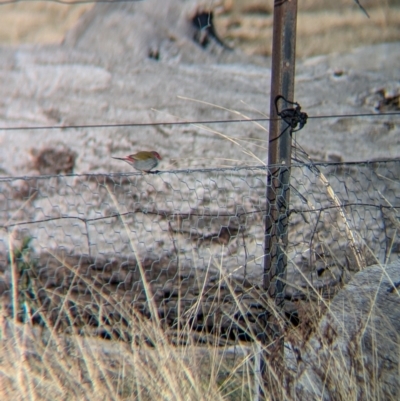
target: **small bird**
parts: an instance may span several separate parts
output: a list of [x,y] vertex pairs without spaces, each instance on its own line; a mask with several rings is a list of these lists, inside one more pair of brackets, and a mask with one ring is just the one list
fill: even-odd
[[140,151],[140,152],[127,156],[123,158],[113,157],[115,159],[121,160],[125,161],[136,169],[136,170],[149,173],[153,168],[157,167],[160,159],[161,161],[161,156],[155,151]]

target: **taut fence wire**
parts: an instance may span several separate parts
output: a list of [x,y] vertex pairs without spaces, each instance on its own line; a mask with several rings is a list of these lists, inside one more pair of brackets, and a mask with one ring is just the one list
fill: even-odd
[[[263,117],[261,118],[252,118],[208,120],[176,121],[146,122],[130,122],[122,123],[100,124],[85,124],[67,125],[27,126],[20,126],[0,127],[0,130],[7,131],[35,131],[39,130],[74,129],[78,130],[88,128],[112,128],[135,127],[146,127],[186,125],[213,124],[248,123],[253,122],[268,122],[272,120],[279,120],[281,117],[273,119],[267,117]],[[308,116],[308,119],[349,118],[388,117],[400,115],[400,112],[395,111],[391,112],[380,112],[368,113],[346,114],[340,114],[320,115]]]
[[[189,341],[179,337],[179,327],[189,327],[196,341],[206,342],[218,340],[223,343],[262,338],[273,305],[263,290],[264,227],[269,211],[265,201],[269,170],[280,166],[161,171],[156,174],[79,174],[0,178],[0,292],[4,313],[15,319],[107,338],[141,339],[129,329],[132,318],[155,320],[164,326],[173,342]],[[398,210],[400,206],[399,183],[400,159],[371,161],[344,163],[328,163],[294,162],[291,167],[291,196],[289,208],[289,244],[286,251],[288,263],[285,297],[285,316],[290,324],[299,324],[294,304],[299,301],[331,297],[357,271],[375,263],[387,263],[400,255]]]

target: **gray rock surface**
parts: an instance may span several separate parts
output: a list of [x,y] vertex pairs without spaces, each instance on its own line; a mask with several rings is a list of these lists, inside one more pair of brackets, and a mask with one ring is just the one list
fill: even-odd
[[[4,66],[0,73],[3,98],[1,110],[2,126],[21,126],[146,123],[152,122],[227,119],[239,118],[237,112],[250,117],[262,117],[268,114],[268,92],[270,73],[269,68],[246,65],[174,65],[145,60],[133,67],[118,60],[114,65],[105,65],[96,56],[62,48],[27,48],[14,50],[1,49]],[[79,152],[75,172],[84,172],[129,170],[109,156],[147,147],[150,142],[156,149],[161,149],[166,162],[163,167],[168,169],[172,166],[191,167],[195,165],[258,164],[266,159],[267,123],[263,129],[256,123],[208,125],[204,127],[188,126],[90,128],[65,131],[51,130],[1,132],[1,142],[6,142],[9,152],[5,153],[1,165],[3,174],[9,175],[30,173],[27,163],[30,148],[62,143]],[[378,72],[348,70],[345,77],[335,79],[330,69],[333,64],[346,66],[345,59],[342,64],[339,56],[333,61],[325,57],[315,66],[299,65],[296,99],[310,115],[343,114],[371,112],[374,104],[367,104],[377,88],[392,88],[395,84],[392,67],[397,63],[398,44],[375,46],[375,52],[388,63]],[[397,117],[355,119],[338,118],[310,120],[305,129],[296,135],[299,143],[310,152],[318,152],[323,157],[330,154],[338,155],[345,160],[360,160],[381,157],[399,157]],[[257,158],[247,156],[240,147],[222,137],[243,138],[242,146],[248,151],[256,154]],[[357,54],[370,53],[372,49],[360,49]],[[181,97],[196,99],[192,102]],[[218,107],[236,111],[229,112]]]
[[[62,46],[0,47],[0,127],[92,125],[116,124],[112,127],[45,130],[0,130],[1,155],[0,172],[2,176],[32,176],[31,180],[4,179],[1,183],[1,220],[8,223],[61,218],[0,234],[0,253],[6,270],[8,243],[33,235],[32,247],[39,253],[58,248],[93,257],[114,254],[127,261],[133,255],[129,240],[133,237],[141,257],[155,256],[160,261],[171,254],[191,268],[219,262],[237,272],[248,264],[260,279],[263,253],[263,214],[246,219],[246,237],[240,236],[239,219],[212,215],[221,212],[264,207],[265,175],[230,171],[229,181],[219,172],[177,173],[155,176],[105,177],[107,173],[131,172],[130,167],[111,158],[150,148],[160,151],[164,159],[160,170],[266,164],[268,123],[203,124],[124,127],[118,124],[267,117],[269,113],[270,59],[250,58],[226,49],[211,38],[209,46],[203,47],[193,40],[194,31],[190,19],[198,6],[198,2],[165,1],[162,9],[155,0],[141,3],[120,5],[97,5],[66,38]],[[392,284],[400,281],[398,263],[384,269],[375,266],[358,273],[333,301],[318,333],[300,352],[301,358],[295,365],[296,373],[293,399],[335,399],[398,399],[399,297]],[[335,54],[297,61],[295,99],[310,116],[375,112],[375,117],[310,119],[305,128],[295,135],[297,141],[313,158],[328,161],[351,161],[400,156],[400,125],[398,116],[381,118],[377,109],[390,112],[389,100],[399,94],[400,43],[390,43],[357,49],[347,54]],[[336,244],[326,264],[336,283],[340,282],[345,262],[353,267],[343,218],[335,211],[320,219],[315,214],[306,225],[302,214],[291,216],[293,228],[289,280],[300,293],[312,278],[318,279],[320,289],[332,282],[332,278],[316,275],[310,242],[313,236],[315,247]],[[398,165],[372,165],[362,170],[332,170],[330,183],[341,200],[398,202]],[[359,232],[368,245],[392,243],[396,258],[399,251],[397,215],[391,209],[387,220],[380,215],[353,210],[349,219],[352,229]],[[307,170],[293,184],[316,208],[331,202],[317,176]],[[136,206],[140,212],[129,217],[129,230],[116,220],[86,224],[81,219],[109,216],[119,211],[132,211]],[[40,155],[66,153],[62,169],[42,165]],[[76,173],[100,173],[95,177],[57,177],[37,179],[38,174],[54,174],[72,171]],[[180,220],[179,213],[196,210],[200,215]],[[161,212],[167,208],[177,215],[167,218]],[[1,283],[9,283],[9,271],[4,271]],[[295,206],[302,206],[302,197],[293,196]],[[379,257],[385,259],[387,248]]]
[[[236,52],[225,51],[227,46],[222,46],[213,26],[213,12],[220,2],[211,2],[200,0],[166,0],[160,3],[155,0],[150,1],[109,4],[98,4],[91,10],[85,14],[76,27],[67,33],[64,42],[65,46],[98,53],[100,57],[130,60],[134,61],[149,58],[176,63],[213,63],[217,60],[225,62],[244,60],[244,56]],[[203,32],[198,32],[198,26]]]
[[[175,121],[251,118],[267,117],[269,113],[270,60],[244,56],[235,51],[226,50],[211,38],[209,45],[204,48],[193,40],[193,28],[190,19],[201,6],[196,2],[169,0],[158,8],[155,0],[126,4],[97,5],[82,20],[78,27],[68,34],[63,46],[21,46],[17,48],[4,47],[0,49],[0,85],[2,96],[0,107],[0,123],[2,127],[67,125],[145,123]],[[68,130],[0,131],[0,142],[7,145],[7,152],[3,152],[0,169],[3,175],[35,174],[30,163],[32,148],[66,146],[78,155],[74,171],[78,173],[129,171],[129,167],[111,159],[112,155],[129,153],[150,145],[162,153],[165,159],[161,168],[258,164],[266,162],[268,130],[268,121],[261,124],[251,123],[175,126],[90,128]],[[378,102],[399,91],[398,74],[395,67],[400,61],[399,43],[392,43],[358,49],[343,55],[338,54],[319,57],[297,62],[295,99],[310,116],[374,112]],[[400,156],[398,117],[343,118],[310,119],[305,128],[296,135],[298,143],[318,159],[358,160]],[[153,44],[159,54],[158,61],[148,56]],[[234,138],[237,142],[229,141],[226,137]]]
[[352,281],[338,293],[328,307],[328,311],[320,323],[316,335],[312,337],[303,349],[296,351],[298,364],[296,385],[291,385],[288,390],[294,400],[378,400],[398,400],[400,396],[399,362],[400,328],[400,298],[399,294],[400,272],[400,263],[396,262],[387,266],[372,266],[355,275]]
[[[111,158],[147,148],[158,150],[164,158],[160,170],[209,167],[259,165],[266,162],[268,122],[255,123],[171,125],[124,127],[117,124],[266,117],[269,111],[270,59],[250,58],[226,49],[211,37],[209,45],[204,47],[193,40],[192,15],[202,10],[201,3],[170,0],[158,9],[154,0],[141,3],[97,5],[66,38],[63,46],[23,46],[16,48],[4,47],[0,49],[0,123],[1,127],[92,125],[110,124],[115,126],[104,128],[89,127],[72,129],[0,131],[0,142],[3,148],[0,170],[3,176],[34,176],[61,172],[88,173],[131,172],[130,166]],[[249,241],[245,250],[240,234],[229,240],[222,254],[220,240],[221,226],[229,228],[231,221],[204,219],[204,213],[221,213],[221,205],[231,212],[237,205],[244,210],[250,206],[263,210],[265,186],[264,176],[251,173],[245,179],[238,174],[227,183],[217,171],[214,178],[207,172],[189,175],[183,172],[176,175],[126,180],[118,178],[112,184],[119,203],[115,205],[104,191],[104,175],[83,185],[80,178],[56,178],[46,181],[9,181],[1,199],[5,222],[71,216],[91,218],[130,208],[140,200],[140,208],[177,213],[202,209],[203,222],[189,221],[185,229],[173,226],[186,255],[191,252],[193,237],[219,239],[211,253],[232,257],[232,267],[244,266],[251,259],[258,276],[262,273],[263,235],[262,214],[248,225]],[[392,96],[399,91],[398,74],[394,66],[400,62],[400,43],[392,43],[357,49],[347,54],[330,55],[297,62],[296,99],[310,116],[377,112],[376,107]],[[398,116],[377,117],[310,119],[304,129],[295,135],[296,146],[300,145],[315,159],[331,161],[348,161],[400,156]],[[330,248],[330,256],[322,258],[324,266],[329,266],[336,282],[340,281],[343,265],[355,266],[343,218],[335,209],[325,213],[320,221],[314,213],[305,230],[305,214],[292,215],[292,231],[290,258],[293,262],[292,273],[300,278],[308,268],[322,287],[333,280],[315,275],[313,254],[327,254],[326,249],[309,251],[311,238],[315,247],[325,244]],[[61,246],[78,252],[125,253],[130,249],[126,231],[116,223],[95,223],[84,228],[71,219],[54,221],[33,232],[37,250]],[[379,174],[370,169],[348,170],[344,176],[333,170],[330,180],[340,200],[377,202],[378,190],[391,204],[397,204],[396,163],[382,170]],[[394,254],[398,254],[397,235],[385,233],[382,217],[376,209],[372,213],[354,210],[349,213],[350,228],[361,232],[361,238],[378,254],[379,260],[384,261],[388,239],[394,238]],[[175,253],[166,219],[160,222],[147,215],[133,220],[134,234],[143,253]],[[292,194],[293,207],[321,207],[332,203],[320,178],[306,169],[294,175],[293,187],[302,195]],[[40,155],[64,153],[63,166],[44,166],[39,163]],[[5,253],[8,242],[7,233],[2,234],[1,246]],[[322,237],[317,239],[313,227],[320,222]],[[148,55],[153,44],[159,54],[158,60]],[[208,260],[210,252],[207,247],[199,259]],[[87,231],[92,233],[88,244]]]

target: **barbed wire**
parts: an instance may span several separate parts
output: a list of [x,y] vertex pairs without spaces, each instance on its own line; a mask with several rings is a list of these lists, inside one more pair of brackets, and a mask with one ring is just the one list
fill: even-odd
[[[216,124],[236,123],[257,122],[268,122],[272,120],[279,120],[280,118],[273,119],[266,117],[261,118],[238,119],[212,120],[202,120],[184,121],[166,122],[132,123],[95,124],[90,124],[68,125],[62,126],[58,125],[52,126],[32,126],[10,127],[0,127],[0,131],[34,130],[72,129],[101,128],[141,127],[160,126],[169,125],[174,126],[181,125]],[[308,119],[342,118],[353,118],[376,117],[386,117],[400,115],[400,110],[399,112],[379,113],[368,113],[346,114],[319,115],[313,116],[308,116]]]

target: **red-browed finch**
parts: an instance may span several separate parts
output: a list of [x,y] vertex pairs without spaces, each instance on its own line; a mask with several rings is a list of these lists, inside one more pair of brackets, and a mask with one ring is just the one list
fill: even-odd
[[145,172],[148,172],[157,166],[162,157],[155,151],[141,151],[123,158],[112,157],[115,159],[122,160],[127,162],[137,170]]

